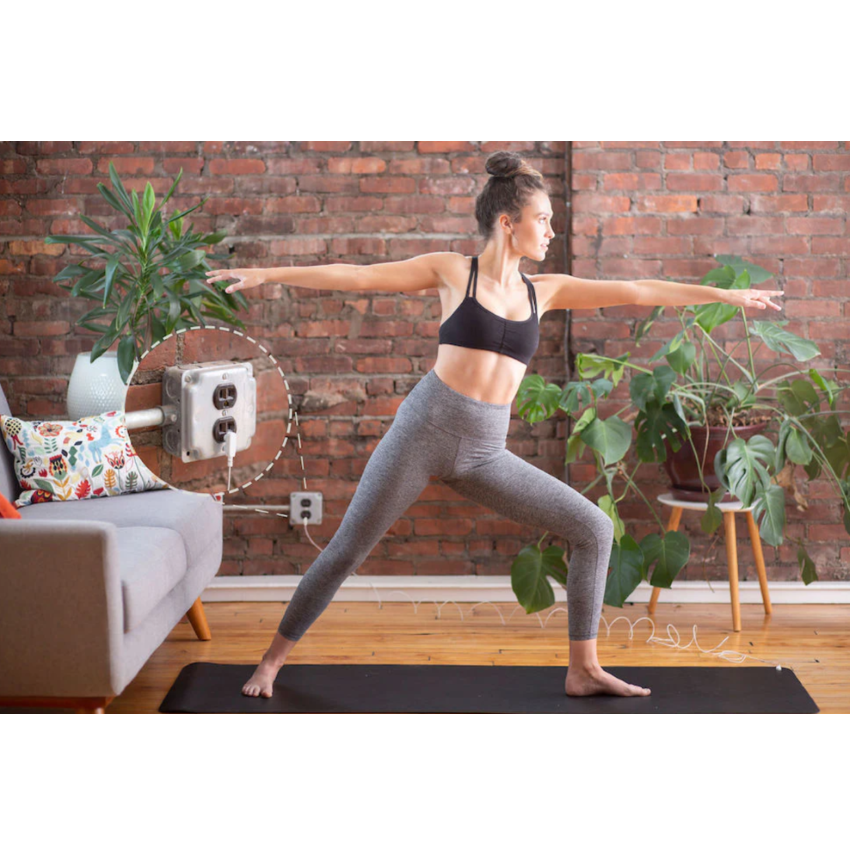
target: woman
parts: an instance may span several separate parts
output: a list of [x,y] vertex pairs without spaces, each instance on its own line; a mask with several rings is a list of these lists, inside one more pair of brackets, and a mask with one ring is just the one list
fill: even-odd
[[596,640],[613,537],[613,523],[602,510],[571,487],[505,449],[512,403],[539,340],[539,316],[549,310],[571,308],[589,309],[618,305],[691,305],[719,302],[764,308],[776,291],[737,291],[659,281],[590,281],[559,274],[523,275],[518,268],[523,256],[542,262],[552,237],[552,208],[541,175],[514,153],[498,152],[489,157],[486,168],[491,177],[475,204],[478,227],[487,244],[479,256],[470,258],[451,252],[425,254],[405,261],[362,266],[343,264],[302,268],[220,270],[207,272],[209,282],[237,278],[227,292],[274,282],[326,290],[405,292],[438,289],[445,319],[440,325],[438,355],[434,366],[402,402],[393,423],[372,454],[339,529],[302,578],[288,606],[269,649],[242,691],[244,695],[271,697],[274,680],[292,648],[329,603],[346,577],[356,570],[393,523],[415,501],[433,475],[465,497],[486,506],[519,523],[544,528],[570,541],[572,550],[567,581],[570,654],[564,692],[572,697],[603,693],[625,696],[647,696],[649,689],[629,684],[604,671],[597,660]]

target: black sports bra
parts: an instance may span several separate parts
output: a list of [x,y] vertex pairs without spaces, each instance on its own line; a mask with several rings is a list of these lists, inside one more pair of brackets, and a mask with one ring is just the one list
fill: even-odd
[[537,314],[536,296],[533,285],[524,274],[520,273],[528,288],[532,312],[528,319],[519,321],[505,319],[491,312],[476,300],[478,261],[478,256],[472,258],[470,274],[464,301],[439,328],[439,342],[467,348],[493,351],[507,355],[528,365],[539,344],[539,318]]

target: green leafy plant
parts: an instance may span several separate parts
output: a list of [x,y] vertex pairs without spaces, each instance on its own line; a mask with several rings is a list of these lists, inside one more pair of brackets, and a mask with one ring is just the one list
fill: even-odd
[[[579,353],[576,362],[579,379],[561,387],[534,373],[523,380],[517,397],[518,411],[531,424],[565,411],[573,426],[567,442],[567,464],[591,451],[598,475],[580,492],[584,493],[603,480],[607,490],[597,504],[612,519],[615,536],[603,602],[619,608],[642,580],[667,589],[690,558],[690,541],[683,531],[668,531],[634,478],[641,464],[664,462],[668,444],[675,453],[687,442],[699,460],[690,430],[694,425],[724,430],[724,447],[714,456],[713,469],[721,486],[713,490],[705,482],[703,462],[696,464],[708,506],[701,519],[702,530],[711,535],[723,524],[718,502],[727,491],[752,510],[762,539],[773,547],[782,544],[786,522],[785,491],[791,492],[801,510],[808,507],[794,480],[795,466],[802,466],[810,481],[822,474],[835,485],[842,502],[844,528],[850,535],[850,432],[842,431],[837,406],[840,394],[849,388],[817,371],[797,366],[821,353],[815,344],[786,330],[787,322],[747,321],[742,308],[720,302],[676,309],[681,328],[648,362],[667,361],[648,369],[630,362],[631,352],[616,358]],[[528,614],[555,603],[549,575],[565,587],[564,550],[556,546],[540,549],[545,533],[537,543],[523,548],[511,566],[512,588]],[[705,275],[701,282],[726,289],[746,289],[771,278],[770,272],[733,255],[718,255],[719,266]],[[637,541],[627,533],[617,507],[633,491],[648,505],[662,530]],[[623,380],[627,368],[633,375],[628,385],[630,402],[613,415],[603,419],[597,407]],[[742,310],[745,336],[728,351],[710,334],[736,316]],[[795,538],[802,579],[806,585],[818,578],[802,539]],[[753,339],[777,354],[776,360],[757,374],[754,360]],[[761,423],[773,427],[774,439],[758,433],[747,439],[735,435],[735,427]],[[636,346],[667,307],[658,306],[635,330]],[[734,351],[745,341],[748,354],[746,365],[733,358]],[[784,375],[767,379],[765,375],[780,366],[786,366]],[[633,445],[637,460],[631,471],[626,457]],[[709,377],[710,364],[716,364],[717,380]],[[623,482],[622,490],[615,493],[614,482]]]
[[[235,316],[234,309],[248,306],[242,293],[228,294],[206,283],[207,259],[226,260],[228,255],[206,254],[209,247],[221,241],[227,235],[223,230],[208,234],[193,233],[194,224],[184,231],[184,222],[191,212],[204,205],[205,200],[184,211],[176,210],[165,220],[162,210],[175,191],[183,173],[181,169],[163,200],[157,205],[153,188],[148,181],[141,200],[135,190],[128,194],[110,161],[109,167],[112,189],[99,182],[97,187],[103,198],[130,221],[126,227],[110,232],[83,214],[79,217],[96,235],[72,236],[48,236],[44,242],[78,245],[93,256],[63,269],[53,280],[74,297],[84,297],[98,304],[76,322],[83,327],[102,334],[93,347],[90,359],[93,363],[118,340],[117,359],[122,380],[126,385],[136,363],[145,351],[175,331],[197,326],[206,327],[204,316],[245,329],[245,325]],[[73,285],[60,282],[75,279]]]

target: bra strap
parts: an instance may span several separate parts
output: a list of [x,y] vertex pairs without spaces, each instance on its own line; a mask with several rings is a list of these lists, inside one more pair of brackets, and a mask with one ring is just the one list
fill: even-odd
[[472,291],[472,296],[474,299],[477,292],[477,280],[478,258],[479,257],[475,256],[472,258],[469,279],[466,291],[466,297],[470,297],[470,288]]
[[536,294],[533,285],[527,277],[522,273],[522,277],[526,284],[528,288],[529,292],[529,297],[531,305],[532,311],[532,315],[537,315],[537,309]]

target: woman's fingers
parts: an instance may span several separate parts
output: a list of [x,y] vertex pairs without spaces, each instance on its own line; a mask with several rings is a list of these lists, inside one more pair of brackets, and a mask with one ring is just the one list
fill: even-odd
[[222,270],[208,270],[206,273],[208,282],[216,282],[234,277],[238,277],[235,270],[230,270],[224,269]]
[[770,296],[784,296],[784,291],[766,290],[751,290],[751,299],[748,305],[761,309],[766,309],[767,305],[771,306],[773,309],[781,311],[782,307],[770,300]]
[[771,295],[779,297],[784,296],[784,292],[780,290],[754,290],[742,291],[739,294],[742,300],[739,306],[745,308],[753,308],[763,310],[769,305],[774,309],[781,311],[782,307],[770,300]]
[[246,274],[240,269],[227,270],[225,269],[220,270],[208,270],[206,273],[208,283],[216,283],[231,278],[236,278],[237,282],[226,287],[224,291],[230,293],[244,288],[246,278]]

